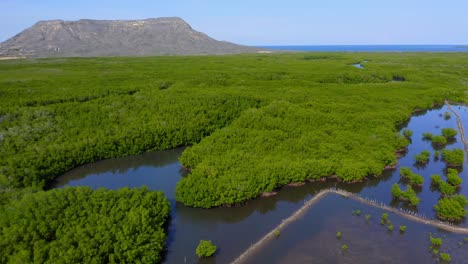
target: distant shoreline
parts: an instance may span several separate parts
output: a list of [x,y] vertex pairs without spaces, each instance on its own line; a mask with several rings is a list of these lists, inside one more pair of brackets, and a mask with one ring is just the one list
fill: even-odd
[[261,48],[272,50],[291,51],[305,51],[328,52],[468,52],[468,45],[280,45],[276,46],[255,46]]

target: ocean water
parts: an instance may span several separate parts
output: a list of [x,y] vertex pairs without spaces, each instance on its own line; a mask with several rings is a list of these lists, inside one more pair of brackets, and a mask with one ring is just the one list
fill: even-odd
[[258,46],[266,49],[276,50],[295,51],[306,51],[329,52],[468,52],[468,45],[301,45],[287,45],[283,46]]

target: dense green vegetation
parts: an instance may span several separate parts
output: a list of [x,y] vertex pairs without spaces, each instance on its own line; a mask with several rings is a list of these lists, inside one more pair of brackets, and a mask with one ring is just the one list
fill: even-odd
[[[193,172],[177,185],[176,199],[190,206],[209,207],[243,202],[285,184],[335,175],[347,182],[359,181],[366,177],[380,175],[385,166],[396,164],[395,150],[404,148],[409,142],[398,131],[398,126],[408,119],[415,109],[427,109],[447,98],[453,101],[463,100],[465,87],[460,79],[466,77],[467,54],[357,54],[337,54],[320,59],[308,60],[306,54],[295,54],[134,58],[101,58],[18,60],[0,62],[0,186],[8,190],[32,186],[45,187],[58,175],[78,165],[106,158],[129,155],[149,150],[170,148],[181,145],[194,145],[183,153],[180,161]],[[364,70],[349,66],[353,61],[371,60]],[[400,76],[402,81],[393,81],[395,76]]]
[[423,133],[423,139],[430,140],[431,140],[433,144],[439,146],[443,146],[447,145],[448,142],[449,144],[449,140],[453,140],[458,133],[456,129],[450,128],[443,128],[441,132],[441,135],[434,135],[431,133]]
[[196,255],[199,257],[209,257],[213,255],[216,251],[217,250],[217,246],[213,244],[210,240],[201,240],[198,245],[196,249]]
[[445,197],[439,200],[438,204],[434,206],[438,217],[445,220],[458,220],[462,219],[466,216],[466,212],[465,208],[468,204],[466,197],[462,195],[453,195],[455,196]]
[[156,263],[160,261],[166,240],[164,226],[168,218],[170,209],[169,204],[161,192],[148,191],[147,189],[130,189],[126,188],[115,191],[100,189],[94,191],[87,187],[78,187],[35,192],[25,192],[20,197],[12,198],[9,203],[0,208],[0,263]]
[[463,181],[459,175],[457,170],[452,168],[448,168],[447,173],[447,182],[450,184],[454,186],[460,186]]
[[456,149],[448,150],[450,149],[445,149],[443,150],[442,151],[442,156],[444,161],[450,166],[460,166],[463,164],[464,158],[464,151],[461,149]]
[[434,187],[438,188],[443,195],[450,195],[454,193],[455,191],[455,187],[446,182],[442,179],[440,175],[432,175],[431,178],[431,183]]
[[452,128],[443,128],[441,132],[444,137],[448,139],[450,138],[454,138],[458,133],[457,130],[456,130]]
[[442,238],[433,237],[431,233],[430,236],[431,237],[429,237],[431,245],[435,247],[440,247],[442,244]]
[[416,162],[421,164],[425,164],[429,162],[430,152],[426,150],[424,150],[420,153],[415,155],[415,158]]
[[408,129],[404,129],[402,132],[403,136],[404,136],[408,139],[410,139],[413,134],[413,131]]
[[424,179],[422,176],[415,173],[409,168],[407,167],[401,167],[400,170],[400,174],[402,178],[408,180],[411,185],[414,185],[419,186],[423,184],[424,180]]
[[440,135],[436,135],[431,137],[432,141],[435,145],[437,145],[442,146],[447,144],[447,140],[444,136]]
[[[0,90],[2,107],[0,111],[0,139],[2,146],[0,153],[0,184],[16,187],[47,184],[58,175],[78,165],[106,158],[129,155],[155,149],[166,149],[181,145],[191,145],[215,130],[228,124],[245,109],[260,106],[260,100],[241,91],[227,91],[210,87],[217,86],[221,74],[199,74],[200,68],[210,67],[199,59],[162,57],[160,58],[144,58],[60,59],[0,62]],[[214,71],[219,60],[211,63]]]
[[460,220],[464,218],[467,214],[465,208],[468,204],[468,201],[464,195],[454,195],[457,187],[460,186],[463,181],[458,174],[458,170],[451,168],[447,168],[447,181],[443,180],[440,175],[431,175],[432,186],[437,187],[443,196],[439,201],[434,207],[437,213],[437,217],[446,220]]
[[451,255],[447,253],[440,253],[440,260],[446,262],[450,262],[451,260]]
[[432,140],[433,134],[428,132],[425,132],[421,135],[423,135],[423,139],[428,140]]
[[410,185],[407,186],[407,190],[405,191],[401,190],[398,184],[394,184],[392,187],[391,192],[393,197],[400,200],[407,201],[412,205],[415,206],[419,204],[420,200],[417,196],[416,192],[413,189]]

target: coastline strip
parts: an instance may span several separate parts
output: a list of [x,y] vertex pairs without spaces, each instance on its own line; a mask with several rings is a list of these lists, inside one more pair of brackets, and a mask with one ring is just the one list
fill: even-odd
[[261,248],[264,244],[275,237],[275,230],[281,230],[298,219],[314,204],[329,194],[335,194],[352,199],[363,204],[388,211],[413,221],[423,224],[432,226],[449,232],[461,234],[468,234],[468,227],[459,227],[447,222],[443,222],[435,219],[429,219],[410,211],[391,207],[383,203],[379,203],[378,201],[361,197],[353,193],[338,189],[326,189],[319,192],[302,206],[302,207],[289,217],[281,221],[281,223],[250,247],[242,254],[230,263],[235,264],[241,263],[244,261],[257,250]]

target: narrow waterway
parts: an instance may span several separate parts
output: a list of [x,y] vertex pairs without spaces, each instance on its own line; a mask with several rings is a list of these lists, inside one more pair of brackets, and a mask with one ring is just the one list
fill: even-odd
[[[58,178],[55,187],[74,186],[88,186],[96,189],[102,187],[112,189],[116,189],[128,186],[133,187],[147,186],[154,190],[162,190],[170,201],[172,210],[168,234],[167,252],[164,263],[227,263],[243,252],[248,246],[266,233],[287,215],[291,214],[301,206],[301,201],[310,195],[310,194],[286,188],[278,196],[274,197],[253,200],[244,206],[232,208],[198,209],[187,207],[175,201],[175,189],[177,182],[187,173],[181,168],[178,158],[185,148],[178,148],[173,150],[159,151],[128,157],[105,160],[79,167]],[[199,260],[195,253],[196,247],[200,239],[209,239],[219,246],[219,250],[214,258]],[[320,191],[320,186],[315,189]]]

